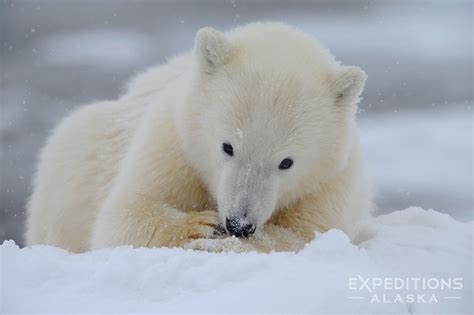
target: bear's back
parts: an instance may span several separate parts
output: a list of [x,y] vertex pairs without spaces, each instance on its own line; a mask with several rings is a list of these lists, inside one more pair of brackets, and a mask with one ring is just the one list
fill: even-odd
[[[47,244],[69,249],[75,252],[81,252],[89,248],[90,238],[98,210],[111,189],[120,167],[120,162],[126,154],[134,134],[144,114],[157,95],[175,80],[184,69],[173,61],[165,65],[152,68],[131,81],[125,94],[117,100],[94,103],[77,109],[61,122],[52,134],[41,154],[34,185],[34,192],[30,199],[27,207],[28,214],[26,239],[27,245],[40,244]],[[55,225],[54,229],[48,228]]]

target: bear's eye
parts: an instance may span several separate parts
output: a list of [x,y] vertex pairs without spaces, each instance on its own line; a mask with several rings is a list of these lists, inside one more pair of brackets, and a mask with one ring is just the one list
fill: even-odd
[[230,156],[234,156],[232,155],[234,154],[232,145],[228,143],[223,143],[222,146],[223,151]]
[[279,169],[284,170],[289,169],[293,164],[293,160],[289,158],[286,158],[282,160],[279,166]]

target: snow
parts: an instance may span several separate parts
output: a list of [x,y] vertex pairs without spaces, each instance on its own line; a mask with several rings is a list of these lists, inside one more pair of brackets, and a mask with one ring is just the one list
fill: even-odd
[[[72,254],[57,248],[42,246],[21,249],[11,241],[6,241],[0,247],[3,290],[1,294],[3,305],[0,309],[7,313],[30,312],[207,312],[274,312],[285,313],[306,312],[317,313],[340,312],[393,312],[402,313],[439,312],[472,313],[472,223],[462,223],[436,211],[412,207],[372,219],[360,225],[353,245],[342,231],[334,230],[319,235],[299,253],[215,253],[165,248],[153,249],[122,247],[78,254]],[[444,280],[445,287],[412,287],[416,278],[438,283]],[[426,294],[424,302],[409,303],[408,294]],[[389,288],[394,279],[406,284],[396,290]],[[428,303],[428,297],[435,295],[436,302]],[[393,302],[398,294],[404,302]],[[371,303],[374,293],[380,301]],[[380,285],[380,278],[384,280],[385,290]]]
[[[367,116],[359,121],[361,143],[369,173],[377,190],[377,196],[396,200],[377,200],[380,205],[394,204],[404,207],[414,205],[429,208],[442,209],[458,220],[466,221],[473,220],[473,179],[473,119],[472,102],[465,105],[457,104],[451,104],[446,107],[432,107],[431,111],[421,110],[414,110],[410,112],[394,112],[389,115],[377,115]],[[384,207],[384,211],[395,210]]]

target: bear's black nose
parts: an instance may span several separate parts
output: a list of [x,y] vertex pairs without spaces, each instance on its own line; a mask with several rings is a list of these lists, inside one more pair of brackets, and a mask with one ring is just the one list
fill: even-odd
[[256,228],[255,226],[249,223],[248,222],[246,218],[239,219],[241,218],[238,217],[232,216],[226,218],[226,226],[227,230],[230,234],[235,236],[238,237],[247,237],[255,232]]

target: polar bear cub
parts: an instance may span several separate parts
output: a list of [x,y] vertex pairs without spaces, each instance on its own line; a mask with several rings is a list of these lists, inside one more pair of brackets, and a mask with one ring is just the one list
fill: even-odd
[[95,103],[81,108],[67,117],[53,133],[41,155],[33,193],[29,201],[26,238],[28,244],[50,244],[78,253],[91,249],[124,245],[155,247],[165,246],[227,250],[296,250],[315,237],[315,233],[338,227],[350,235],[354,224],[368,216],[372,205],[371,189],[362,162],[355,116],[358,100],[366,80],[366,74],[357,67],[340,65],[318,41],[286,25],[277,23],[254,23],[224,33],[208,27],[197,32],[193,51],[175,58],[168,63],[151,69],[132,80],[126,93],[117,100]]

